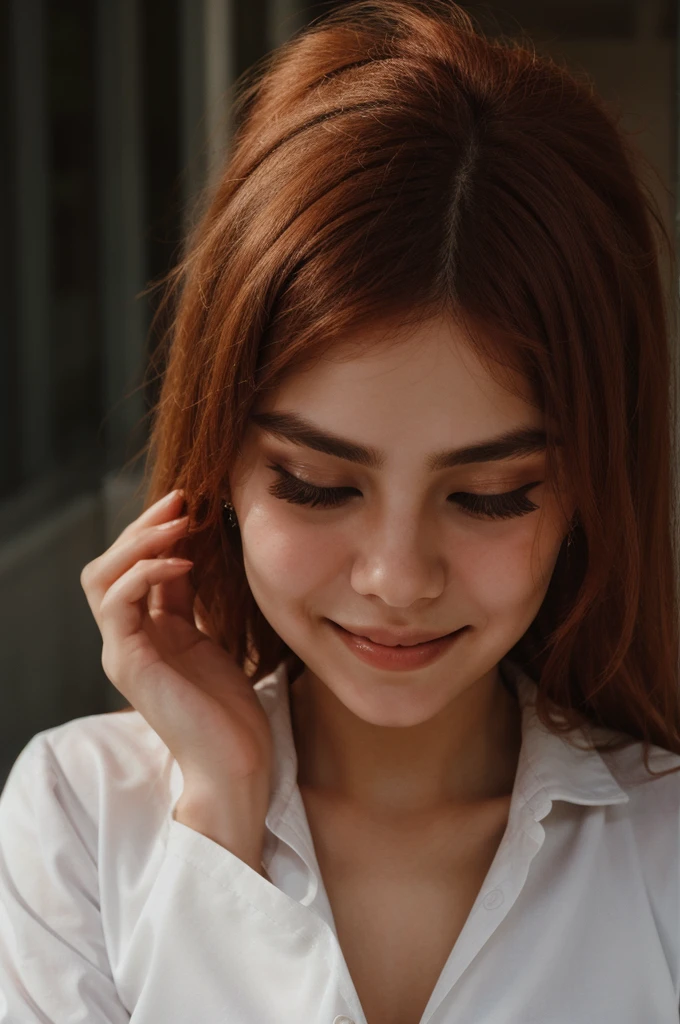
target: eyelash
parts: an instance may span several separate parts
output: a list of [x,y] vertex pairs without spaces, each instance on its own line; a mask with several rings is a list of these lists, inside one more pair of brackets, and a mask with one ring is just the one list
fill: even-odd
[[[523,486],[513,491],[500,494],[484,495],[462,492],[457,492],[453,495],[464,512],[474,518],[504,519],[522,516],[534,511],[539,507],[526,497],[525,492],[542,482],[538,481]],[[266,467],[279,475],[280,479],[267,490],[274,496],[295,504],[325,509],[338,507],[346,502],[357,489],[346,487],[331,488],[315,486],[299,480],[280,466],[275,464],[270,464]]]

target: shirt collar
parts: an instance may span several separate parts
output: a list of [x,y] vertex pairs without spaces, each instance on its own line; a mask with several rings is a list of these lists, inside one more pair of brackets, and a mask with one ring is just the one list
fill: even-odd
[[[566,735],[554,733],[540,722],[535,709],[538,686],[517,663],[506,657],[500,663],[502,674],[514,685],[522,713],[522,748],[518,765],[516,788],[521,790],[527,802],[546,803],[548,810],[553,800],[562,800],[577,804],[591,806],[626,803],[630,797],[619,784],[602,756],[592,745],[583,729],[576,727],[567,734],[572,742],[567,741]],[[598,739],[609,739],[623,735],[603,727],[592,730],[592,735]]]
[[[630,798],[616,780],[599,752],[590,747],[584,731],[578,727],[572,734],[580,748],[573,747],[562,735],[553,733],[543,726],[535,712],[537,685],[518,664],[506,657],[500,663],[501,672],[516,692],[522,715],[522,743],[513,793],[513,802],[520,800],[532,810],[534,820],[538,821],[546,815],[555,799],[589,806],[625,803]],[[274,746],[274,759],[270,805],[266,824],[275,834],[297,787],[297,758],[291,720],[287,666],[283,660],[273,672],[256,683],[254,688],[269,718]],[[616,735],[611,730],[599,729],[601,736]]]

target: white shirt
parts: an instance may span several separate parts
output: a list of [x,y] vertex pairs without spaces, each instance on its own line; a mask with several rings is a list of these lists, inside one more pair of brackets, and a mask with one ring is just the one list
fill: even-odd
[[[284,664],[254,687],[271,721],[276,752],[262,863],[271,882],[212,840],[171,818],[183,786],[182,770],[139,712],[86,716],[36,734],[17,757],[0,798],[0,1024],[367,1024],[341,951],[300,794]],[[500,668],[515,685],[522,710],[522,744],[506,832],[473,907],[432,992],[420,1024],[676,1024],[680,1018],[680,773],[645,782],[639,746],[612,755],[578,751],[542,728],[533,711],[535,684],[506,658]],[[679,757],[654,747],[653,768],[680,764]]]

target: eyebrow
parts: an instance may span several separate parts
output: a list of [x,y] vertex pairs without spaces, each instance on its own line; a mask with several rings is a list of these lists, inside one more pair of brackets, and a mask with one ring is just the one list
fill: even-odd
[[[376,470],[382,469],[388,458],[383,451],[371,446],[365,446],[322,429],[294,412],[279,411],[254,413],[250,418],[253,422],[267,433],[297,445],[305,447]],[[426,460],[427,469],[432,472],[468,464],[498,461],[537,453],[546,450],[546,432],[536,428],[521,427],[461,448],[444,450],[430,454]]]

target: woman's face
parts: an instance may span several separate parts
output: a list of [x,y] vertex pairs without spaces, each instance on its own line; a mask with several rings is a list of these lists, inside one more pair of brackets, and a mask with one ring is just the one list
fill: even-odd
[[[294,377],[259,402],[254,412],[298,417],[313,428],[375,453],[379,468],[296,443],[251,421],[231,483],[231,496],[240,527],[247,578],[257,604],[273,628],[318,679],[355,715],[376,725],[414,725],[430,719],[460,693],[491,672],[525,632],[541,606],[568,525],[545,481],[545,451],[541,449],[492,461],[464,461],[434,468],[427,464],[435,453],[482,444],[519,429],[542,432],[543,416],[533,404],[497,385],[451,322],[436,318],[418,326],[397,345],[376,345],[369,331],[360,357],[341,351]],[[469,627],[437,661],[415,670],[395,671],[368,665],[343,643],[332,622],[365,634],[372,628],[405,627],[441,635]],[[305,503],[318,487],[330,489],[331,505]],[[499,495],[519,492],[476,507],[469,496]],[[573,509],[565,495],[564,507],[570,518]]]

